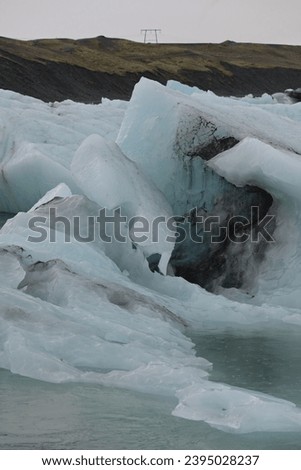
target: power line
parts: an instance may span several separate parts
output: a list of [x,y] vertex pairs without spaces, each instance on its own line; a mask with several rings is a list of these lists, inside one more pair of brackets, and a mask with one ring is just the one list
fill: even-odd
[[[158,35],[159,31],[161,34],[161,29],[141,29],[141,33],[144,33],[144,43],[151,42],[155,42],[157,45],[158,43]],[[148,37],[151,36],[151,37],[149,40]]]

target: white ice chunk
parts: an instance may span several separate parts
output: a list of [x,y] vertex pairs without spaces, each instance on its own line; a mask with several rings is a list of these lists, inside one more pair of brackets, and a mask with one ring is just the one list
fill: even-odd
[[177,393],[180,402],[173,412],[173,415],[188,419],[204,421],[216,428],[225,431],[236,433],[265,432],[274,432],[279,430],[288,432],[299,431],[301,426],[301,410],[295,407],[295,405],[287,401],[278,399],[261,393],[241,389],[221,384],[214,384],[207,382],[202,385],[193,385]]
[[251,99],[241,100],[233,98],[218,97],[213,92],[203,92],[173,82],[167,88],[155,82],[146,79],[142,80],[136,85],[118,136],[117,142],[123,152],[134,161],[165,195],[177,215],[181,215],[196,205],[201,191],[205,190],[201,160],[203,149],[210,148],[214,152],[216,142],[231,138],[233,143],[250,136],[282,149],[301,153],[300,132],[300,108],[287,105],[272,104],[273,98],[266,96],[258,102]]
[[301,157],[294,153],[274,148],[255,139],[247,138],[234,148],[219,155],[209,162],[210,166],[229,181],[237,185],[242,186],[249,184],[263,188],[273,196],[276,215],[276,226],[273,236],[274,241],[270,241],[264,261],[261,265],[257,281],[258,288],[252,303],[267,303],[286,306],[292,308],[300,308],[300,292],[301,274],[300,270],[301,242],[300,230],[301,222],[301,212],[300,208],[301,194],[300,180],[301,176]]
[[[236,335],[256,332],[271,340],[274,333],[297,334],[301,324],[300,303],[301,212],[300,167],[300,105],[281,104],[279,96],[224,98],[174,83],[166,87],[143,79],[136,88],[130,104],[105,100],[98,106],[66,102],[49,104],[10,92],[0,91],[0,210],[27,210],[34,205],[31,212],[18,214],[0,230],[0,366],[18,374],[50,382],[87,382],[168,396],[180,400],[173,415],[201,421],[226,432],[301,431],[300,411],[292,403],[253,391],[209,381],[210,362],[198,356],[189,335],[234,331]],[[128,217],[143,216],[150,222],[159,216],[172,217],[172,209],[184,209],[204,191],[219,195],[219,187],[206,187],[206,166],[201,160],[200,148],[215,139],[230,136],[242,142],[214,159],[209,165],[235,185],[256,184],[273,194],[277,217],[274,242],[268,249],[258,274],[258,287],[255,297],[233,290],[227,292],[232,299],[209,293],[183,279],[150,272],[145,257],[151,253],[162,253],[158,268],[165,273],[173,244],[166,245],[167,226],[163,220],[159,225],[159,241],[133,244],[131,238],[125,243],[114,242],[107,244],[100,238],[84,241],[75,236],[75,216],[80,217],[80,234],[84,237],[89,231],[89,215],[94,219],[103,207],[110,209],[120,207]],[[51,208],[67,223],[51,223],[49,212]],[[118,138],[121,149],[111,141],[116,139],[125,111],[125,117]],[[126,226],[124,233],[133,235],[133,227]],[[42,240],[29,238],[43,233]],[[35,227],[38,231],[32,232],[32,223],[35,216]]]
[[68,197],[72,195],[71,191],[67,185],[63,183],[60,183],[60,184],[51,190],[46,193],[29,211],[29,212],[33,212],[34,211],[39,207],[51,201],[56,198],[64,198]]
[[0,286],[5,287],[17,288],[24,276],[24,270],[21,266],[20,262],[17,257],[12,254],[8,251],[4,249],[0,249],[0,267],[1,265],[0,274]]
[[202,189],[203,170],[201,158],[193,158],[190,154],[200,147],[210,143],[214,133],[216,139],[229,136],[225,128],[216,129],[215,125],[202,118],[202,114],[196,106],[194,101],[185,95],[168,89],[157,83],[146,79],[142,80],[136,85],[117,139],[118,144],[126,155],[137,164],[139,168],[143,171],[164,194],[171,205],[176,215],[181,215],[194,206],[200,197],[200,193]]
[[30,143],[21,144],[13,155],[3,167],[0,176],[0,209],[4,212],[10,212],[15,213],[21,210],[25,211],[29,209],[47,192],[62,182],[68,185],[75,193],[79,192],[78,188],[71,177],[70,171],[59,163],[51,159],[39,151],[35,145]]
[[73,102],[69,100],[61,103],[47,103],[11,92],[0,90],[0,163],[1,167],[0,184],[0,211],[7,212],[16,212],[29,209],[48,191],[61,182],[66,183],[75,192],[79,192],[70,174],[70,164],[75,151],[84,139],[91,134],[97,132],[112,139],[116,138],[127,104],[123,102],[115,102],[107,100],[105,104],[93,105],[87,105]]
[[[169,259],[174,246],[174,241],[169,241],[169,238],[173,239],[174,231],[169,229],[167,222],[172,220],[172,210],[164,197],[152,182],[147,179],[137,165],[126,157],[115,143],[107,141],[99,135],[93,135],[86,139],[75,154],[71,168],[73,177],[83,192],[91,199],[107,210],[111,210],[116,208],[121,209],[121,214],[126,217],[131,237],[142,249],[147,256],[155,253],[164,254]],[[137,228],[146,229],[134,238],[133,232],[139,222],[143,224]],[[166,259],[162,265],[166,273]],[[140,241],[143,235],[146,240]]]
[[255,185],[260,187],[271,193],[276,200],[282,199],[284,195],[294,198],[301,198],[301,188],[300,184],[301,168],[301,157],[294,153],[274,148],[267,144],[253,138],[246,138],[232,149],[222,153],[208,162],[208,165],[229,181],[238,186],[251,185]]

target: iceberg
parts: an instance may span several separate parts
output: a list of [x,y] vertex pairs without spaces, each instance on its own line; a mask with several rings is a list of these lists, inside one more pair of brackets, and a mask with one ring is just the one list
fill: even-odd
[[57,198],[64,198],[72,196],[72,193],[70,189],[66,184],[62,183],[57,186],[51,190],[46,193],[29,211],[29,212],[33,212],[34,211],[39,207]]
[[0,182],[0,212],[10,212],[27,211],[48,191],[63,182],[75,193],[80,192],[70,175],[70,165],[75,151],[84,138],[95,132],[112,139],[116,138],[127,104],[107,100],[101,105],[85,105],[68,100],[61,103],[43,103],[42,101],[5,90],[0,90],[0,163],[1,167]]
[[[195,176],[203,173],[203,160],[198,158],[192,158],[203,151],[214,142],[224,141],[226,146],[237,142],[224,128],[217,129],[214,123],[207,120],[207,116],[202,114],[193,101],[185,96],[147,79],[141,79],[135,88],[119,132],[117,142],[123,152],[132,160],[136,162],[138,166],[164,194],[171,205],[175,214],[180,215],[192,207],[198,205],[201,198],[199,182]],[[160,167],[160,172],[156,171]]]
[[[169,397],[173,400],[173,416],[206,423],[219,430],[232,433],[275,432],[301,432],[301,409],[275,389],[255,390],[211,379],[215,365],[206,355],[206,348],[199,352],[194,341],[195,336],[222,333],[276,335],[285,327],[288,335],[301,326],[300,297],[300,154],[301,150],[300,131],[301,107],[276,96],[227,98],[172,82],[167,87],[143,78],[136,86],[130,103],[104,100],[100,106],[85,105],[69,101],[48,104],[10,92],[0,91],[0,211],[16,213],[0,229],[0,367],[22,376],[57,384],[68,382],[94,384]],[[251,220],[247,228],[248,242],[241,244],[227,240],[213,246],[210,237],[196,248],[193,240],[175,241],[179,228],[179,217],[219,217],[219,228],[235,216],[246,217],[250,206],[260,206],[262,217],[274,215],[273,240],[256,244],[249,238],[260,226],[261,220]],[[158,221],[157,237],[138,238],[132,223]],[[121,242],[110,218],[115,212],[126,219],[120,230]],[[207,291],[195,282],[200,274],[211,283]],[[176,270],[185,265],[186,279]],[[240,285],[233,276],[241,277],[242,270],[245,275]],[[191,283],[186,280],[195,271]]]
[[261,266],[257,276],[257,285],[255,289],[256,295],[253,301],[259,303],[263,302],[295,308],[299,307],[300,272],[299,267],[299,258],[301,254],[300,227],[300,201],[301,195],[299,182],[301,173],[301,163],[300,156],[294,153],[280,149],[276,149],[256,139],[246,138],[232,150],[222,153],[209,162],[210,166],[221,175],[237,185],[242,186],[250,183],[266,189],[272,195],[277,216],[277,224],[273,234],[275,241],[269,244],[265,255],[265,259]]
[[[145,177],[134,162],[126,157],[121,151],[116,143],[108,141],[97,135],[92,135],[83,142],[75,154],[71,166],[72,175],[80,188],[89,198],[108,210],[118,209],[125,218],[130,232],[134,230],[136,222],[145,222],[141,228],[145,228],[142,236],[131,237],[142,248],[145,255],[160,254],[161,258],[160,266],[163,273],[166,273],[167,264],[174,247],[174,232],[168,228],[168,221],[172,221],[172,210],[165,198],[154,184]],[[153,233],[156,228],[158,233]],[[155,223],[159,219],[161,223]],[[132,221],[134,226],[130,226]]]
[[[222,431],[226,430],[235,433],[250,433],[256,431],[265,432],[274,430],[278,427],[282,416],[281,429],[286,431],[299,430],[301,415],[301,410],[296,410],[295,406],[288,402],[264,395],[260,393],[245,390],[241,390],[221,384],[213,385],[208,383],[208,386],[202,387],[193,385],[183,390],[178,394],[180,402],[173,412],[174,415],[188,419],[204,421]],[[261,419],[264,414],[264,420]]]

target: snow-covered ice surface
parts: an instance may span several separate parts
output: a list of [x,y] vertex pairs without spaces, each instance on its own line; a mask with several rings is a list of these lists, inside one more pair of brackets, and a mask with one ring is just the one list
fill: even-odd
[[[301,164],[301,104],[292,104],[282,95],[238,98],[225,98],[173,82],[166,87],[143,78],[136,86],[130,103],[105,100],[99,105],[84,105],[69,101],[49,104],[8,91],[0,91],[0,212],[17,214],[5,224],[0,232],[0,367],[20,376],[55,384],[82,383],[164,397],[174,402],[171,415],[205,423],[218,430],[234,433],[301,432],[301,403],[264,385],[258,387],[214,379],[214,364],[194,345],[195,338],[204,339],[213,332],[217,338],[224,334],[277,337],[282,329],[289,334],[301,329],[300,288],[301,283],[300,190]],[[201,202],[205,188],[213,199],[220,196],[220,187],[203,188],[208,165],[236,186],[254,185],[271,193],[277,217],[274,240],[268,247],[255,279],[250,282],[250,291],[220,288],[214,294],[171,274],[167,266],[174,246],[173,236],[175,227],[165,223]],[[101,225],[103,208],[110,210],[119,209],[127,218],[142,217],[151,222],[159,216],[165,219],[158,226],[158,240],[136,241],[129,223],[121,229],[126,241],[105,240],[95,222],[98,216]],[[211,144],[233,138],[231,147],[207,162],[200,157]],[[150,271],[147,256],[161,254],[160,270],[164,275]],[[106,224],[106,236],[112,235],[112,225]]]

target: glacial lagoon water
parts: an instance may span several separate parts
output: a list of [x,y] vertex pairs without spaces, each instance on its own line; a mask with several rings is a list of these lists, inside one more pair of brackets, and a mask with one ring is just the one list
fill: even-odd
[[[254,433],[239,435],[219,431],[202,422],[185,420],[170,415],[176,404],[175,399],[86,384],[63,384],[57,385],[33,380],[12,374],[5,370],[0,370],[0,449],[207,449],[301,449],[301,433],[285,433],[281,432],[265,433]],[[290,326],[286,326],[275,333],[255,334],[209,332],[193,337],[198,354],[213,362],[213,369],[210,376],[211,380],[227,383],[268,393],[281,398],[287,399],[301,406],[301,345],[299,331]]]

